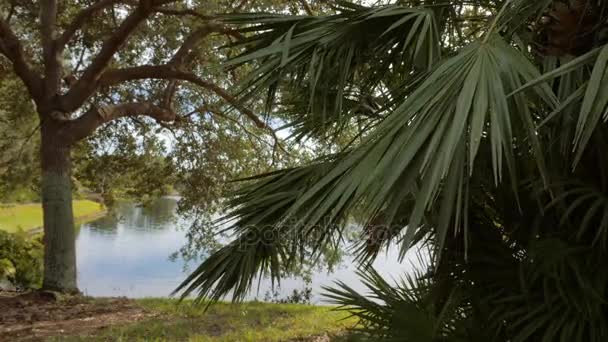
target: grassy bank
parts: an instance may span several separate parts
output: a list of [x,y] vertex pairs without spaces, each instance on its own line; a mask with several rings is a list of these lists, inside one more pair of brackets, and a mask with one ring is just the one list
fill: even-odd
[[[34,204],[8,205],[0,205],[0,229],[9,232],[15,232],[20,229],[25,231],[41,227],[43,223],[42,208],[40,203]],[[73,203],[73,209],[75,220],[81,222],[86,219],[96,217],[103,214],[104,210],[103,206],[95,202],[87,200],[75,200]]]
[[21,295],[0,295],[0,335],[11,341],[187,341],[307,341],[312,342],[349,341],[348,329],[357,323],[345,312],[335,310],[331,307],[291,304],[279,304],[252,302],[239,304],[221,303],[213,305],[206,311],[204,306],[187,301],[180,303],[172,299],[150,299],[134,300],[118,298],[61,297],[57,300],[51,300],[42,293],[33,292]]
[[62,341],[88,341],[92,340],[133,341],[268,341],[313,340],[315,336],[336,336],[344,334],[346,330],[354,325],[354,320],[349,318],[346,312],[334,311],[331,307],[288,304],[276,304],[255,302],[239,304],[220,303],[211,307],[205,312],[204,307],[187,302],[177,306],[176,301],[168,299],[146,299],[137,301],[141,306],[159,316],[124,326],[113,327],[95,336],[75,337],[68,339],[62,338]]

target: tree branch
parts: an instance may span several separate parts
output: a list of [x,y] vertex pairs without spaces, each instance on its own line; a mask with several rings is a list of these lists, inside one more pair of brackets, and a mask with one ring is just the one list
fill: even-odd
[[196,17],[200,19],[207,20],[212,20],[215,18],[212,16],[210,16],[202,14],[194,10],[190,9],[181,9],[161,8],[157,8],[156,7],[155,12],[167,15],[178,16],[191,16]]
[[93,94],[97,87],[97,82],[103,71],[107,66],[115,54],[128,39],[139,24],[148,18],[152,12],[153,1],[148,0],[142,0],[137,8],[128,15],[110,38],[104,42],[100,51],[94,58],[81,77],[61,100],[62,108],[65,112],[70,112],[78,108]]
[[45,63],[49,53],[53,51],[55,29],[57,13],[57,4],[56,0],[42,0],[40,6],[40,27],[42,43],[44,53]]
[[165,89],[163,97],[162,104],[163,106],[168,108],[172,108],[172,107],[174,96],[179,86],[179,81],[175,80],[171,80]]
[[0,19],[0,52],[8,58],[11,62],[14,70],[17,75],[24,83],[33,99],[37,102],[41,99],[41,80],[39,76],[32,71],[26,59],[23,47],[17,36],[13,33],[8,25],[4,20]]
[[215,115],[223,118],[234,123],[235,124],[241,129],[249,135],[247,136],[252,136],[254,137],[259,141],[266,144],[270,145],[269,143],[253,132],[252,132],[244,125],[236,119],[231,117],[216,109],[207,106],[203,106],[203,107],[198,108],[198,112],[203,113],[209,112],[214,114]]
[[15,12],[16,5],[13,1],[13,3],[11,3],[11,6],[5,19],[7,24],[10,24],[10,22]]
[[[191,62],[193,55],[193,51],[192,51],[197,44],[211,33],[218,30],[223,26],[215,22],[210,21],[195,31],[185,39],[182,45],[171,59],[170,64],[177,66],[177,67],[186,65]],[[178,80],[171,80],[166,88],[163,103],[164,106],[171,107],[173,97],[178,86]]]
[[299,0],[299,1],[307,15],[312,16],[314,15],[314,13],[312,9],[306,0]]
[[43,57],[45,69],[45,96],[53,96],[57,93],[60,86],[62,70],[60,56],[56,48],[55,39],[57,12],[57,0],[42,0],[40,7],[40,28],[43,53]]
[[206,23],[189,35],[184,41],[181,46],[172,58],[170,63],[177,65],[182,65],[188,62],[193,48],[197,45],[210,34],[214,32],[218,32],[223,26],[216,22],[211,21]]
[[214,25],[214,32],[222,33],[235,38],[239,39],[243,39],[244,37],[241,33],[235,30],[229,28],[214,21],[215,17],[202,14],[191,9],[178,10],[174,9],[160,8],[156,8],[155,12],[167,15],[178,16],[193,16],[203,20],[208,21]]
[[235,6],[234,11],[235,12],[237,12],[241,10],[249,1],[250,0],[241,0],[240,3]]
[[63,51],[68,42],[72,39],[76,32],[84,26],[84,24],[98,12],[117,3],[124,2],[124,0],[99,0],[92,5],[82,10],[76,15],[72,21],[57,40],[57,46],[59,51]]
[[[199,113],[209,112],[226,119],[234,123],[238,126],[250,136],[253,136],[260,141],[266,144],[270,145],[269,143],[254,133],[249,130],[242,124],[237,120],[225,114],[220,111],[213,108],[206,106],[198,108],[195,112],[201,112]],[[285,148],[281,142],[280,138],[279,138],[274,130],[267,126],[269,132],[273,139],[275,143],[271,146],[275,151],[277,147],[282,150],[285,155],[291,155]],[[273,151],[273,156],[275,153]]]
[[109,105],[98,108],[95,106],[79,117],[71,121],[66,122],[59,135],[68,144],[72,144],[87,137],[103,124],[122,117],[148,116],[160,122],[170,122],[176,120],[176,114],[172,111],[147,102],[137,102],[133,103],[125,103],[114,105]]
[[187,81],[193,84],[209,90],[213,92],[249,118],[260,128],[268,128],[267,124],[256,115],[252,111],[241,104],[237,99],[222,88],[211,82],[206,81],[191,73],[181,71],[175,68],[171,65],[162,65],[158,66],[152,65],[145,65],[136,67],[120,69],[114,69],[106,71],[100,79],[100,86],[109,86],[128,81],[146,79],[158,79],[181,80]]

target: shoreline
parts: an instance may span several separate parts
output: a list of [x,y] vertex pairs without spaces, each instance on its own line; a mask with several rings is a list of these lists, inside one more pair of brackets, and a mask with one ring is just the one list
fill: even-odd
[[[90,214],[78,217],[74,217],[74,225],[76,226],[94,221],[98,219],[102,218],[108,214],[108,210],[104,209],[97,213]],[[23,231],[30,236],[32,236],[43,233],[43,226],[33,228]]]
[[[41,203],[13,204],[4,203],[0,205],[0,230],[10,233],[17,233],[20,231],[26,235],[31,236],[42,232],[43,222],[43,213]],[[101,203],[90,200],[73,200],[73,212],[75,225],[89,222],[100,218],[107,215],[108,211]]]

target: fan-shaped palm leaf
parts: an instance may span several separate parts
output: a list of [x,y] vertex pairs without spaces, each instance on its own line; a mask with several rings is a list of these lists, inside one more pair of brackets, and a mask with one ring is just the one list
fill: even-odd
[[[495,182],[501,180],[505,159],[512,179],[516,177],[513,153],[513,125],[521,125],[526,130],[540,168],[543,171],[542,153],[539,148],[527,98],[517,96],[508,102],[506,94],[538,76],[536,70],[514,49],[497,37],[486,43],[476,43],[438,67],[371,135],[368,141],[340,160],[333,169],[298,199],[286,214],[298,216],[301,223],[316,225],[322,217],[332,217],[332,212],[352,208],[361,202],[369,217],[381,210],[388,212],[388,225],[392,222],[395,208],[386,207],[399,205],[408,195],[416,196],[416,205],[409,221],[409,229],[404,248],[406,248],[417,228],[421,226],[424,213],[442,194],[437,229],[444,238],[449,225],[459,228],[465,214],[465,195],[468,177],[473,173],[475,157],[480,145],[485,142],[491,146]],[[547,87],[536,93],[548,101],[554,102],[552,93]],[[515,117],[510,113],[519,113]]]
[[[372,336],[395,337],[401,340],[470,340],[477,336],[483,341],[601,341],[608,338],[606,307],[608,276],[594,268],[607,257],[608,221],[606,191],[608,187],[605,124],[608,101],[608,48],[600,36],[607,14],[580,10],[607,8],[597,0],[508,0],[452,1],[400,1],[417,7],[390,6],[371,8],[347,5],[340,14],[319,17],[239,14],[223,18],[226,22],[244,25],[244,53],[233,60],[232,66],[253,65],[253,72],[243,85],[245,99],[268,90],[268,110],[291,110],[283,116],[298,135],[338,134],[339,128],[376,113],[359,143],[312,164],[261,176],[231,198],[226,221],[238,235],[237,240],[204,262],[179,289],[216,299],[232,291],[236,299],[241,299],[257,275],[267,274],[278,280],[281,270],[309,250],[337,241],[348,219],[358,218],[368,238],[385,233],[374,245],[360,245],[361,259],[368,263],[382,247],[401,239],[402,255],[416,242],[426,238],[434,253],[431,272],[394,288],[371,270],[360,274],[378,303],[341,282],[329,297],[352,307]],[[598,38],[583,47],[579,56],[536,56],[539,35],[561,28],[550,15],[560,8],[559,18],[573,23],[598,19],[592,33]],[[370,97],[376,105],[364,112],[356,108]],[[547,38],[553,42],[570,37],[564,32]],[[480,335],[470,333],[478,326]]]
[[[243,14],[224,16],[223,20],[229,23],[249,26],[241,30],[245,33],[252,32],[257,34],[237,43],[246,47],[245,52],[227,64],[235,66],[254,61],[261,62],[242,83],[243,92],[252,96],[262,90],[268,90],[268,111],[276,98],[276,91],[285,85],[292,90],[292,94],[304,95],[309,107],[307,111],[315,111],[320,126],[349,119],[341,117],[343,105],[354,93],[375,97],[379,86],[390,92],[394,89],[387,82],[387,75],[412,75],[407,78],[416,79],[415,74],[430,70],[440,57],[440,41],[432,10],[424,8],[410,8],[394,5],[376,8],[356,7],[335,15],[317,17],[258,14]],[[300,89],[309,89],[308,94],[301,94]]]

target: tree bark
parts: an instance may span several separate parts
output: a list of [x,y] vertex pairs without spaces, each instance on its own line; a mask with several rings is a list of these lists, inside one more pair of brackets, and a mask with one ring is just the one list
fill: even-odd
[[43,289],[52,290],[67,293],[78,292],[76,280],[76,265],[75,234],[72,203],[70,146],[58,140],[58,124],[52,120],[43,120],[48,122],[43,122],[41,128],[42,139],[41,150],[42,178],[41,185],[44,225],[44,268]]

